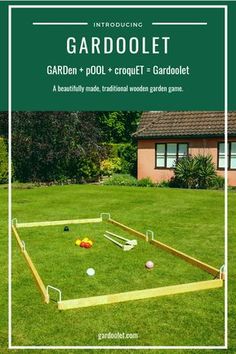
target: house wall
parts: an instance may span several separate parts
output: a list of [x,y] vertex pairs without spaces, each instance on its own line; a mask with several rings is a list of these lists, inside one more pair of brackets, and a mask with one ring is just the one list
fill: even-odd
[[[138,140],[138,180],[146,177],[150,177],[154,182],[158,182],[170,179],[173,175],[173,169],[167,169],[155,168],[155,143],[174,143],[176,142],[181,143],[181,142],[189,144],[189,154],[193,155],[202,154],[212,154],[213,160],[217,168],[217,150],[218,142],[222,142],[223,138],[221,139],[217,138],[198,138],[194,139],[168,139]],[[236,186],[236,170],[228,170],[228,184],[232,186]],[[224,170],[217,170],[218,175],[224,176]],[[229,139],[229,141],[236,141],[236,137],[235,139]]]

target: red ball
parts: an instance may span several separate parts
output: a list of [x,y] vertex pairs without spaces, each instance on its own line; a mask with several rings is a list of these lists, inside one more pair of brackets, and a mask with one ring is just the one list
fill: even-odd
[[80,245],[80,247],[85,247],[85,242],[81,242]]

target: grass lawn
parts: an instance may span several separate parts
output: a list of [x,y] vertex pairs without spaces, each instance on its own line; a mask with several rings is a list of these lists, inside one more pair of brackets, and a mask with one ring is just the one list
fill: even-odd
[[[63,232],[63,226],[56,226],[19,229],[18,231],[25,242],[27,246],[27,250],[31,256],[33,261],[46,285],[50,284],[55,286],[62,290],[64,300],[68,299],[100,295],[172,285],[196,281],[212,279],[212,276],[187,263],[182,260],[167,253],[146,242],[142,239],[138,239],[138,245],[129,251],[125,252],[103,236],[106,230],[120,235],[127,238],[132,239],[131,236],[118,228],[106,222],[95,224],[81,225],[70,225],[70,232]],[[76,238],[83,239],[86,235],[93,239],[95,245],[90,249],[81,248],[74,245]],[[152,260],[156,267],[151,271],[145,270],[145,264],[148,260]],[[86,271],[90,267],[96,268],[96,276],[90,277],[86,276]]]
[[[13,328],[13,345],[223,345],[224,338],[224,312],[223,289],[219,289],[138,301],[59,312],[53,302],[48,305],[43,304],[31,274],[14,239],[13,242],[13,301],[12,306]],[[223,218],[224,196],[221,191],[204,191],[165,189],[74,185],[76,186],[46,187],[30,189],[13,189],[13,216],[22,222],[98,217],[101,212],[110,212],[113,218],[142,232],[149,228],[155,231],[157,239],[193,256],[218,268],[224,263],[224,222]],[[69,298],[175,284],[194,281],[212,279],[209,275],[166,253],[138,239],[138,246],[130,252],[123,252],[103,238],[103,231],[108,229],[126,235],[115,227],[102,224],[71,226],[71,231],[65,235],[62,227],[50,227],[30,229],[20,229],[20,236],[26,243],[28,251],[45,283],[61,288],[65,299]],[[230,252],[229,261],[233,261],[235,220],[233,206],[236,201],[236,193],[229,192],[229,240]],[[95,240],[94,248],[87,250],[74,247],[74,239],[85,234]],[[136,333],[139,337],[131,339],[98,339],[99,333]],[[156,265],[152,272],[145,271],[144,264],[147,259],[153,259]],[[88,279],[84,270],[89,266],[96,268],[96,275]],[[233,268],[230,269],[230,297],[233,289]],[[229,312],[233,323],[233,312],[235,308],[231,305]],[[6,190],[0,189],[1,193],[6,203]],[[6,325],[6,311],[1,322]],[[6,265],[2,260],[2,269],[6,271]],[[6,251],[6,233],[3,242]],[[6,309],[6,296],[2,304]],[[3,292],[6,295],[6,278]],[[229,333],[233,337],[233,325]]]

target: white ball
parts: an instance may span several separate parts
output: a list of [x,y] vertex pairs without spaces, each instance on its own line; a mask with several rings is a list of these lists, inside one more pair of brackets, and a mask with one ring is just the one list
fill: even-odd
[[148,270],[149,268],[149,270],[154,268],[154,263],[151,261],[147,261],[145,265]]
[[92,268],[88,268],[86,272],[88,276],[92,276],[95,275],[95,270]]

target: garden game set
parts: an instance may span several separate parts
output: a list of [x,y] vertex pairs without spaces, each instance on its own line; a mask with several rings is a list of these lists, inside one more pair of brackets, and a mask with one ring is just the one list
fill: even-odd
[[[111,218],[110,213],[102,213],[98,218],[36,222],[24,223],[18,223],[16,219],[12,219],[12,230],[24,257],[34,277],[45,303],[49,303],[51,299],[57,294],[57,302],[59,310],[64,310],[129,301],[151,298],[168,295],[178,294],[222,287],[224,278],[224,265],[219,269],[190,256],[155,239],[153,230],[147,230],[145,234],[135,230]],[[210,275],[210,279],[185,283],[177,281],[174,285],[142,288],[137,290],[117,292],[113,293],[109,285],[107,292],[100,295],[64,299],[64,295],[68,289],[62,289],[52,284],[45,285],[40,274],[37,264],[33,262],[26,248],[26,244],[21,238],[20,233],[20,229],[34,230],[30,237],[37,237],[37,230],[43,228],[63,227],[65,239],[70,232],[70,228],[74,226],[81,226],[86,225],[104,225],[106,231],[99,232],[99,242],[104,244],[104,248],[101,257],[107,265],[110,261],[112,265],[116,260],[111,256],[109,260],[109,247],[113,247],[117,255],[122,255],[123,259],[127,256],[134,259],[135,264],[140,264],[139,260],[135,251],[139,247],[149,246],[152,255],[159,250],[167,257],[171,256],[174,259],[184,261],[189,265],[198,268],[197,272]],[[142,273],[146,272],[148,278],[154,265],[158,271],[158,262],[152,262],[152,260],[146,259],[147,263],[142,265]],[[78,252],[75,257],[70,257],[71,261],[65,258],[63,262],[71,262],[71,268],[81,266],[80,257]],[[107,231],[109,224],[127,234],[131,234],[136,239],[130,239],[115,232]],[[87,238],[90,250],[83,250],[81,247],[78,251],[91,253],[98,245]],[[87,275],[96,277],[97,271],[102,273],[102,270],[91,268],[87,269]],[[123,267],[120,261],[117,267],[117,273]],[[82,241],[77,239],[74,243],[79,247]],[[111,275],[116,282],[118,273]],[[74,244],[69,240],[68,244],[74,249]],[[124,283],[128,281],[124,278]],[[82,282],[79,286],[83,286]],[[170,267],[169,264],[165,267]]]

